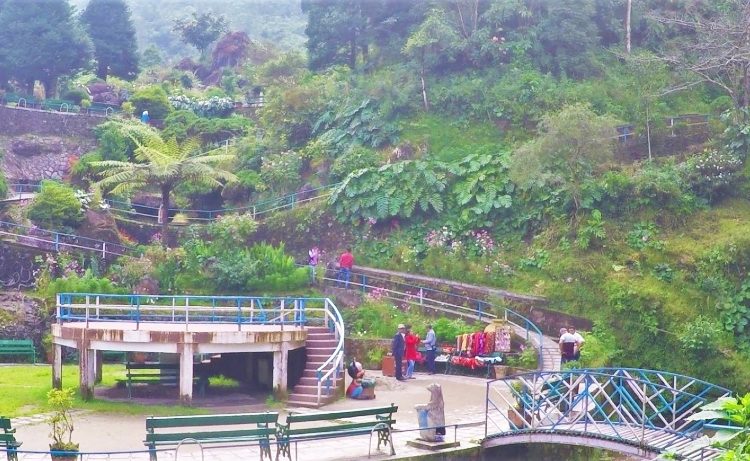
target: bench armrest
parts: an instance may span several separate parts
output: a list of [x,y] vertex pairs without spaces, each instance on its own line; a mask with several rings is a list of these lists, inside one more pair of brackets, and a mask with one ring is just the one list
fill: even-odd
[[276,426],[276,437],[281,440],[285,440],[289,435],[289,424],[279,423],[277,421]]

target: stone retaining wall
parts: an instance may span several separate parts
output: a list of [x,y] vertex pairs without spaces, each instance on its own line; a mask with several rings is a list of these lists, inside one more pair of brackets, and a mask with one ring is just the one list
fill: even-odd
[[93,128],[107,121],[107,117],[51,111],[0,106],[0,135],[11,136],[16,136],[24,134],[32,134],[43,136],[76,137],[94,140]]

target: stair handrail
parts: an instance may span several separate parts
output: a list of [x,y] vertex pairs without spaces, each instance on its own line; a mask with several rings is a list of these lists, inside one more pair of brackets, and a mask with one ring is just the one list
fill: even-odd
[[[339,311],[330,298],[326,298],[324,312],[324,325],[331,323],[333,328],[337,343],[336,348],[326,361],[316,369],[317,385],[317,405],[320,405],[322,394],[322,385],[327,379],[331,379],[331,375],[338,372],[343,363],[344,335],[344,324],[343,319]],[[333,379],[338,378],[335,375]]]

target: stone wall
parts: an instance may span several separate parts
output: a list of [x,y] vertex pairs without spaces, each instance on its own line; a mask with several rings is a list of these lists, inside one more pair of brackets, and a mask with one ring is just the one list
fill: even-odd
[[13,108],[0,105],[0,135],[9,136],[16,136],[24,134],[33,134],[41,136],[75,137],[94,140],[93,128],[109,119],[98,116],[32,109],[18,108]]
[[69,175],[71,166],[82,155],[92,150],[97,145],[93,129],[108,119],[101,117],[0,106],[0,150],[3,154],[0,166],[9,183],[34,182],[46,179],[64,179]]

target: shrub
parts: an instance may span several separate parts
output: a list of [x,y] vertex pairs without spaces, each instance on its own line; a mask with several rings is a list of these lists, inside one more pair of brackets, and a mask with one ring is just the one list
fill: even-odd
[[35,197],[30,206],[28,212],[28,217],[35,223],[45,228],[56,229],[65,226],[74,227],[82,221],[83,217],[82,205],[73,189],[63,184],[53,181],[43,181],[41,185],[41,190]]
[[168,99],[167,94],[164,89],[158,86],[150,86],[139,90],[131,97],[130,101],[135,107],[134,115],[139,115],[144,111],[148,111],[151,119],[164,119],[172,109],[172,107]]
[[302,161],[301,156],[296,152],[292,151],[288,151],[277,154],[272,154],[263,158],[260,174],[264,182],[271,191],[275,193],[281,193],[288,192],[298,186],[301,181],[300,172],[302,165]]
[[0,173],[0,197],[6,197],[9,189],[8,186],[7,181],[4,175]]
[[709,200],[714,200],[720,198],[731,190],[731,186],[739,180],[743,161],[733,154],[717,150],[705,150],[700,154],[694,155],[681,165],[681,170],[684,179],[694,193]]
[[82,101],[90,99],[88,94],[85,90],[80,88],[76,88],[68,91],[62,95],[63,99],[72,101],[75,105],[81,105]]
[[256,231],[258,227],[258,223],[248,214],[229,214],[220,217],[210,224],[208,230],[212,237],[216,239],[220,239],[227,242],[234,242],[239,243],[246,242]]
[[379,162],[379,158],[377,152],[367,148],[358,146],[351,149],[341,156],[336,159],[332,165],[330,173],[332,181],[338,181],[342,180],[352,172],[358,170],[377,166]]

